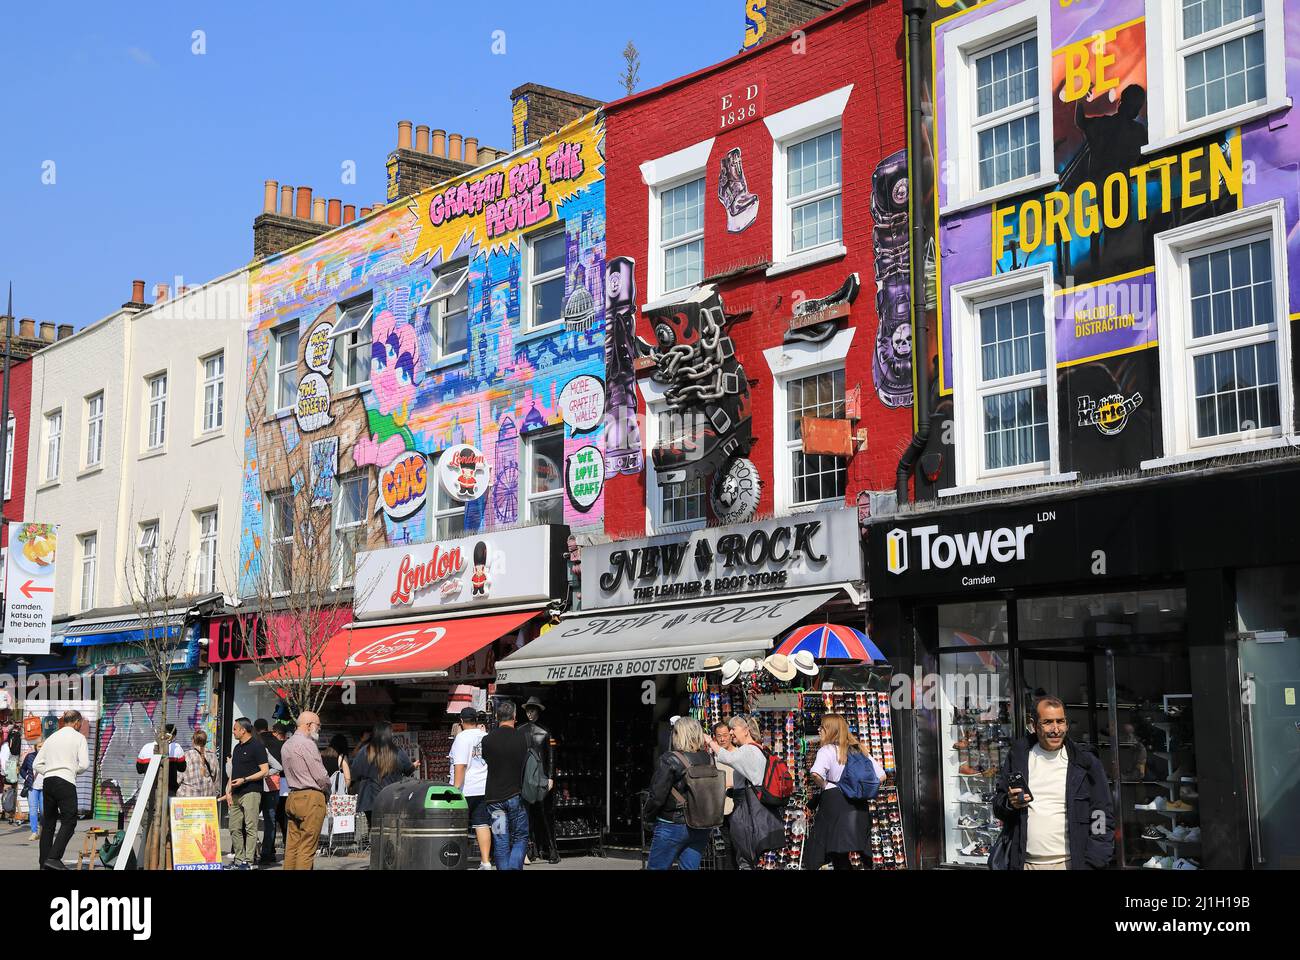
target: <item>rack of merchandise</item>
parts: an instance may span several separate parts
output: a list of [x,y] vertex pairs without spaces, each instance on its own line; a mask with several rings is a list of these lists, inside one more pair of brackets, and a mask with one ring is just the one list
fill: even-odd
[[567,742],[556,747],[554,775],[554,824],[556,842],[585,843],[603,852],[604,797],[600,794],[604,775],[603,762],[599,745]]
[[452,782],[449,757],[452,740],[449,729],[415,730],[414,737],[420,763],[420,778],[445,783]]
[[992,807],[994,789],[1001,767],[1009,760],[1012,728],[1010,698],[998,696],[982,706],[960,708],[944,695],[941,704],[941,736],[946,857],[948,863],[986,865],[990,850],[1001,828]]
[[753,713],[767,744],[785,758],[795,782],[795,795],[785,809],[786,840],[780,850],[767,853],[757,866],[761,869],[802,869],[803,846],[813,822],[805,806],[809,795],[808,773],[816,757],[821,716],[829,711],[845,715],[851,730],[884,767],[889,777],[874,800],[870,801],[872,870],[907,869],[898,790],[894,780],[896,768],[888,693],[881,691],[815,691],[784,683],[762,670],[723,688],[718,673],[694,675],[688,681],[692,715],[708,727],[737,713]]
[[[1160,850],[1140,865],[1146,869],[1198,870],[1201,839],[1198,808],[1194,802],[1198,796],[1194,764],[1195,752],[1190,734],[1192,729],[1192,699],[1190,693],[1163,696],[1160,719],[1149,720],[1148,724],[1157,731],[1150,753],[1157,760],[1151,765],[1152,775],[1160,779],[1144,781],[1142,785],[1154,788],[1154,795],[1144,803],[1134,803],[1133,808],[1140,816],[1166,818],[1168,823],[1147,821],[1139,837],[1149,846]],[[1121,783],[1121,798],[1126,785]]]

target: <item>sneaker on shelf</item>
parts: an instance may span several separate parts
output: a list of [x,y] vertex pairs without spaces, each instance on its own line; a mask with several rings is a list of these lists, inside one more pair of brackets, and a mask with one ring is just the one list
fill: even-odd
[[1165,801],[1165,805],[1161,808],[1169,812],[1191,812],[1195,809],[1192,805],[1181,800],[1174,801]]
[[1196,870],[1200,867],[1194,861],[1184,858],[1178,858],[1173,865],[1173,869],[1180,870]]
[[1164,810],[1167,800],[1162,796],[1158,796],[1145,804],[1135,804],[1135,809],[1149,811],[1157,811]]
[[1184,825],[1178,825],[1169,832],[1169,840],[1182,842],[1187,840],[1188,828]]
[[1199,795],[1196,790],[1188,786],[1182,786],[1180,789],[1180,797],[1184,800],[1192,800],[1197,799]]
[[1160,867],[1160,863],[1163,858],[1158,855],[1153,855],[1143,864],[1143,868],[1150,869],[1157,869]]
[[1141,835],[1143,839],[1157,841],[1165,839],[1165,838],[1159,827],[1154,826],[1150,826],[1143,830]]
[[978,818],[971,815],[967,815],[960,818],[957,822],[958,828],[973,829],[982,826],[983,822]]
[[1201,829],[1199,826],[1189,827],[1185,838],[1185,842],[1192,843],[1200,842],[1201,838]]

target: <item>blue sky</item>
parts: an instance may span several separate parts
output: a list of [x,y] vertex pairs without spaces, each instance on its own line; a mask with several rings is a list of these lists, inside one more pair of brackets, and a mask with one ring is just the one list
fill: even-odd
[[[9,4],[0,21],[0,59],[6,74],[0,89],[0,299],[5,281],[15,282],[14,314],[83,327],[129,299],[131,281],[199,283],[225,273],[252,258],[252,221],[261,208],[263,179],[313,187],[315,194],[366,206],[385,196],[385,157],[395,146],[399,118],[476,136],[485,146],[510,147],[509,90],[530,80],[610,101],[620,95],[621,50],[631,38],[641,51],[641,90],[725,58],[739,50],[744,29],[743,0],[510,0],[394,2],[142,2],[128,4],[75,2],[61,5]],[[342,163],[356,163],[356,185],[341,184]],[[492,34],[505,31],[506,55],[492,54]],[[204,31],[205,54],[192,53],[195,30]]]

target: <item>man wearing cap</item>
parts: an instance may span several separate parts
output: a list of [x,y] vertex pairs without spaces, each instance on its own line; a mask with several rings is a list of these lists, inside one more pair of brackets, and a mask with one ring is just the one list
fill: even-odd
[[487,765],[482,756],[481,743],[487,732],[483,720],[472,706],[461,708],[459,716],[460,732],[456,735],[450,751],[453,785],[463,793],[468,804],[470,826],[474,831],[480,854],[480,870],[494,870],[491,860],[491,823],[485,799],[487,775]]
[[537,858],[546,858],[551,864],[560,863],[554,837],[553,817],[554,757],[554,744],[549,731],[539,723],[544,704],[538,697],[532,696],[523,704],[527,722],[518,728],[524,734],[529,750],[537,755],[547,778],[548,785],[547,794],[543,800],[529,805],[529,820],[532,831],[532,845]]

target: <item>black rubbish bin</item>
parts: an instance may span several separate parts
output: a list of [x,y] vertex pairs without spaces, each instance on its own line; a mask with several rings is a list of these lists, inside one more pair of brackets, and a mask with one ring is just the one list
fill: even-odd
[[460,791],[450,785],[424,780],[408,780],[383,789],[376,798],[370,817],[370,870],[466,870],[469,863],[468,805]]

